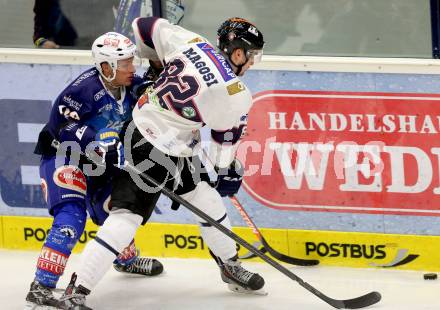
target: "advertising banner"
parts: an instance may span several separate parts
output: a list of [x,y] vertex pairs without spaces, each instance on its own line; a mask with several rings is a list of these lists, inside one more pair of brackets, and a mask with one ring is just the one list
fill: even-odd
[[255,199],[265,206],[285,210],[307,210],[333,212],[354,212],[440,216],[440,185],[439,180],[440,144],[439,140],[440,126],[440,96],[431,94],[406,94],[306,91],[276,90],[256,93],[254,97],[254,104],[250,112],[246,139],[241,145],[239,153],[248,168],[244,183],[246,191]]
[[[440,235],[439,198],[440,189],[439,170],[439,112],[440,76],[435,75],[251,70],[242,80],[254,95],[254,105],[249,114],[249,128],[238,154],[248,168],[242,188],[237,196],[258,227],[306,230],[326,230],[406,234]],[[41,189],[39,173],[39,157],[33,153],[40,130],[48,120],[51,104],[62,89],[90,66],[0,63],[0,81],[0,215],[25,216],[49,216]],[[151,218],[151,222],[195,224],[194,216],[182,207],[176,211],[171,210],[169,198],[161,197]],[[225,198],[233,226],[246,226],[245,221]],[[202,132],[202,136],[209,136],[209,130]]]
[[[435,250],[440,246],[440,236],[426,236],[343,232],[308,230],[262,229],[266,241],[278,252],[291,257],[319,260],[321,265],[369,268],[390,268],[395,269],[440,271],[440,252]],[[138,230],[135,238],[137,246],[143,255],[158,257],[202,258],[210,258],[209,249],[201,237],[198,225],[159,223],[148,223]],[[40,251],[51,225],[51,218],[8,216],[0,216],[0,220],[3,224],[3,230],[0,226],[0,235],[4,236],[1,248]],[[86,227],[73,252],[78,253],[83,250],[86,242],[96,237],[98,227],[88,220]],[[265,250],[257,240],[249,228],[233,228],[234,232],[264,252]],[[239,256],[244,260],[259,260],[255,255],[243,247],[239,247]]]

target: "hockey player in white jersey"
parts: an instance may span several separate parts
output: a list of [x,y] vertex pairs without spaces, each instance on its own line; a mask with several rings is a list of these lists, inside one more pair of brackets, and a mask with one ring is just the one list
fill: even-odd
[[[126,130],[124,137],[126,160],[200,209],[228,229],[232,229],[221,196],[235,195],[240,188],[243,172],[242,166],[235,157],[235,151],[247,121],[247,115],[252,103],[251,93],[239,79],[254,63],[260,60],[264,43],[262,33],[252,24],[243,18],[231,18],[224,22],[218,30],[217,50],[204,38],[179,26],[173,25],[164,19],[150,17],[136,19],[132,25],[140,57],[148,59],[158,67],[163,66],[163,70],[153,86],[147,89],[133,110],[133,123]],[[84,305],[86,297],[108,269],[115,257],[133,237],[138,227],[146,222],[160,194],[160,190],[140,181],[139,175],[124,172],[114,179],[112,194],[112,210],[107,220],[99,230],[95,239],[88,243],[81,257],[81,266],[72,279],[62,299],[64,309],[91,309]],[[234,291],[254,292],[263,288],[265,282],[262,277],[243,268],[238,259],[235,242],[200,218],[196,217],[204,240],[219,265],[222,279]],[[197,154],[200,149],[200,129],[205,125],[211,129],[211,158],[219,172],[215,185],[211,186],[209,178]]]

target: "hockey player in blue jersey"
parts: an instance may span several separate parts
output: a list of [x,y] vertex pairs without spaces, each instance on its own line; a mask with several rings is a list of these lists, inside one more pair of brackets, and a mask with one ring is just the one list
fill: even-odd
[[[133,121],[125,132],[124,138],[128,162],[166,188],[182,198],[226,228],[231,230],[231,223],[221,196],[234,196],[241,186],[243,167],[235,156],[247,123],[247,116],[252,105],[252,93],[240,79],[252,65],[261,59],[264,45],[263,35],[254,24],[242,18],[229,18],[218,28],[218,50],[200,35],[156,17],[136,18],[132,25],[139,57],[163,63],[164,68],[155,83],[145,91],[133,110]],[[151,211],[161,193],[148,182],[143,183],[138,174],[123,171],[115,177],[112,192],[113,207],[107,220],[99,229],[95,239],[89,242],[82,253],[82,262],[60,300],[63,309],[80,310],[91,310],[86,304],[86,298],[104,275],[116,256],[128,241],[132,239],[139,227],[149,220]],[[265,282],[263,277],[246,269],[239,260],[235,242],[202,218],[195,216],[200,228],[200,234],[216,260],[220,273],[220,279],[234,292],[262,294]],[[214,187],[198,155],[201,145],[201,128],[205,126],[211,129],[210,158],[219,172]]]
[[[87,211],[95,224],[102,225],[108,215],[112,176],[120,171],[115,167],[124,162],[124,150],[119,139],[119,134],[125,122],[131,119],[132,109],[137,100],[134,90],[147,82],[135,75],[134,58],[136,47],[127,37],[115,32],[109,32],[96,39],[91,49],[96,67],[84,72],[60,93],[54,102],[48,122],[40,134],[36,150],[36,154],[41,154],[40,173],[43,191],[50,213],[54,218],[50,232],[43,246],[37,262],[37,270],[29,292],[26,298],[26,309],[49,309],[57,307],[58,301],[53,295],[53,290],[63,272],[72,250],[83,232],[86,223]],[[156,275],[162,273],[163,267],[159,261],[139,256],[133,240],[114,261],[115,269],[122,272],[150,275]],[[105,168],[97,175],[87,174],[86,163],[90,166],[90,162],[83,158],[75,163],[73,156],[60,156],[59,150],[55,146],[66,144],[80,148],[80,152],[84,152],[92,147],[98,149]]]

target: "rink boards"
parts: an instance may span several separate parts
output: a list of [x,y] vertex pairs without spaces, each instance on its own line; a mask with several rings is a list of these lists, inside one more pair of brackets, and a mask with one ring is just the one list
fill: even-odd
[[[439,271],[440,207],[440,105],[440,64],[437,60],[409,59],[382,59],[331,57],[289,57],[265,56],[264,61],[242,78],[254,97],[254,105],[249,117],[249,133],[243,144],[253,142],[248,149],[246,166],[261,167],[261,171],[245,178],[242,188],[237,196],[251,217],[262,230],[269,243],[279,252],[297,257],[319,259],[323,265],[392,268]],[[0,75],[0,214],[1,225],[0,248],[39,250],[51,223],[40,185],[39,158],[33,152],[39,132],[47,120],[53,100],[64,87],[92,64],[89,53],[85,51],[59,51],[0,49],[0,71],[9,73]],[[162,257],[208,257],[206,246],[201,239],[191,213],[181,207],[177,212],[170,209],[170,202],[162,197],[158,202],[148,225],[139,232],[138,244],[144,254]],[[292,174],[294,161],[285,160],[293,149],[304,162],[314,162],[315,173],[304,173],[302,182]],[[246,226],[242,218],[225,198],[232,226]],[[96,234],[96,227],[89,223],[75,252]],[[235,228],[249,243],[257,240],[247,228]],[[361,155],[349,165],[341,165],[341,159],[353,153]],[[241,250],[240,254],[246,257],[247,251]],[[314,156],[308,157],[305,148]],[[265,173],[268,166],[271,174]]]
[[[325,231],[274,229],[260,229],[269,244],[280,253],[294,257],[316,259],[320,260],[321,264],[331,266],[390,268],[413,270],[440,271],[440,252],[436,249],[440,248],[440,236],[426,236],[368,233]],[[159,257],[195,258],[209,258],[208,248],[200,236],[198,226],[186,224],[150,223],[140,228],[136,236],[136,243],[143,255]],[[51,218],[11,216],[1,216],[1,232],[0,248],[19,250],[40,250],[51,224]],[[86,228],[73,252],[81,252],[86,242],[94,238],[98,227],[88,220]],[[234,232],[255,246],[259,246],[256,238],[250,229],[242,227],[235,227]],[[247,249],[241,248],[239,254],[243,257],[250,257]]]
[[[262,167],[252,175],[246,175],[238,197],[258,225],[266,228],[323,231],[328,230],[413,235],[440,235],[440,148],[438,144],[440,131],[440,64],[434,60],[325,57],[291,57],[265,56],[262,62],[242,78],[254,97],[254,105],[249,116],[248,134],[240,154],[247,153],[245,167]],[[0,214],[12,216],[48,216],[39,174],[39,157],[33,153],[39,132],[47,121],[52,101],[64,87],[92,64],[89,51],[51,51],[23,49],[0,49],[0,71],[9,73],[0,76],[0,180]],[[193,224],[193,216],[188,212],[170,210],[168,200],[160,198],[150,221],[174,224]],[[294,161],[288,161],[289,150],[294,150],[303,163],[315,162],[316,167],[309,166],[298,178],[292,175]],[[230,212],[232,226],[244,225],[238,212]],[[358,161],[350,161],[351,154],[356,154]],[[210,135],[209,130],[203,130],[202,135]]]

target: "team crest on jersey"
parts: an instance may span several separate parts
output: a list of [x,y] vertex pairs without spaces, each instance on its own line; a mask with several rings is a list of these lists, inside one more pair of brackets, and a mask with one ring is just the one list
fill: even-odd
[[192,107],[183,107],[182,110],[182,115],[186,118],[192,118],[196,116],[196,112],[194,108]]
[[60,187],[76,191],[84,195],[86,194],[87,185],[86,183],[86,179],[82,171],[77,167],[69,165],[65,165],[60,167],[56,169],[53,175],[53,179],[56,185]]
[[219,53],[210,45],[206,43],[200,43],[196,45],[208,56],[208,57],[217,68],[219,71],[224,81],[227,82],[235,78],[236,78],[236,76],[231,67],[227,61],[224,56],[223,56]]

